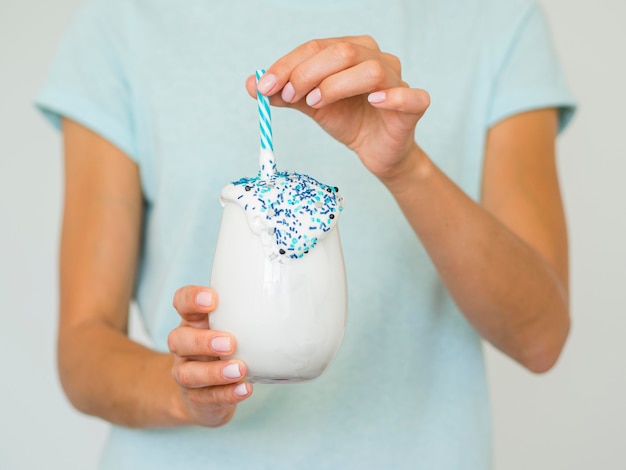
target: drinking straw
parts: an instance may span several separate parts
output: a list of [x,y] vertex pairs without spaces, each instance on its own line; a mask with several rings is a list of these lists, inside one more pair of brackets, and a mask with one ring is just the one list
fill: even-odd
[[[273,153],[272,127],[270,106],[268,97],[263,95],[257,90],[257,97],[259,118],[260,138],[261,149],[260,152],[260,177],[264,180],[269,180],[276,172],[276,166]],[[256,71],[256,82],[258,82],[265,72],[264,68]]]

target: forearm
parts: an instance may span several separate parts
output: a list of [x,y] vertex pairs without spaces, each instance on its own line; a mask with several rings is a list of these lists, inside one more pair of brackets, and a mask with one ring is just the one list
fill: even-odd
[[[129,303],[133,294],[140,248],[143,202],[138,166],[134,162],[106,140],[72,121],[64,121],[66,152],[66,192],[61,245],[60,308],[58,355],[60,378],[68,398],[77,409],[119,425],[131,427],[158,427],[188,425],[220,426],[233,416],[235,405],[252,394],[251,385],[239,383],[245,375],[245,365],[234,368],[229,361],[219,361],[218,357],[234,353],[234,340],[226,350],[223,338],[217,342],[219,349],[208,347],[217,334],[209,330],[208,314],[216,305],[200,305],[189,299],[179,305],[181,315],[199,312],[204,321],[199,325],[190,320],[173,335],[175,348],[168,342],[171,354],[159,354],[132,341],[126,335]],[[182,291],[199,293],[192,288]],[[241,376],[233,377],[236,370]]]
[[58,356],[60,377],[67,396],[75,407],[85,413],[99,417],[118,425],[137,428],[178,426],[190,424],[183,410],[177,385],[172,378],[171,371],[173,360],[170,354],[160,354],[134,342],[121,332],[102,322],[85,322],[77,325],[62,327],[59,335]]
[[394,177],[384,181],[396,199],[407,219],[422,242],[454,300],[464,315],[483,337],[505,353],[530,369],[539,372],[549,369],[556,360],[567,336],[569,326],[567,288],[549,263],[534,249],[468,196],[424,155],[416,146],[408,167]]

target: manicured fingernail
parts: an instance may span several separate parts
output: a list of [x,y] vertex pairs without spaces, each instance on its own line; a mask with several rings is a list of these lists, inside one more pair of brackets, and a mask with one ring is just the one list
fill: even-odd
[[309,93],[306,98],[306,102],[309,106],[313,106],[320,102],[321,100],[321,92],[319,88],[316,88],[310,92]]
[[212,305],[213,299],[213,294],[209,292],[204,291],[199,293],[198,293],[196,297],[196,303],[201,306],[206,307],[208,307]]
[[268,92],[276,85],[277,81],[277,77],[273,74],[264,74],[259,80],[257,87],[258,91],[264,94]]
[[235,395],[239,396],[243,396],[247,395],[248,391],[247,386],[245,383],[240,383],[242,384],[237,385],[234,390]]
[[219,352],[227,352],[231,350],[231,339],[228,337],[215,337],[211,342],[211,347],[214,351]]
[[368,95],[368,101],[371,103],[381,103],[385,101],[386,99],[386,93],[383,91],[378,91],[380,92],[375,92]]
[[222,373],[225,378],[239,378],[241,375],[240,369],[238,363],[232,363],[223,368]]
[[284,101],[289,103],[294,99],[295,95],[295,90],[293,86],[289,81],[284,87],[281,94],[281,97]]

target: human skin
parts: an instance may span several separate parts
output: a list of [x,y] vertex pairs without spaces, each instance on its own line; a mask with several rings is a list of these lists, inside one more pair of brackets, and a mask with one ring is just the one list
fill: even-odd
[[[244,384],[245,389],[237,388],[246,372],[245,365],[234,361],[216,361],[216,356],[232,353],[237,346],[233,338],[208,329],[208,313],[216,306],[217,297],[208,298],[209,289],[186,287],[175,294],[174,305],[181,316],[181,323],[170,341],[171,354],[159,354],[127,338],[128,312],[137,265],[143,205],[138,168],[126,155],[104,139],[72,121],[64,120],[65,164],[65,197],[61,252],[61,271],[60,320],[58,338],[58,363],[61,382],[68,397],[77,409],[121,425],[133,427],[167,426],[196,423],[215,427],[227,421],[235,410],[232,405],[251,394],[251,384]],[[206,390],[195,386],[198,365],[203,369],[204,376],[213,386]],[[194,343],[187,333],[193,327],[205,333],[200,341]],[[232,377],[237,367],[225,367],[238,364],[241,377]],[[229,346],[218,337],[232,341]]]
[[[380,51],[373,39],[365,36],[312,41],[300,46],[273,64],[257,87],[277,106],[293,107],[307,114],[338,140],[353,150],[364,164],[391,192],[433,261],[443,281],[463,314],[486,340],[533,372],[546,372],[556,363],[569,331],[567,238],[555,164],[556,111],[551,108],[515,115],[492,126],[487,136],[481,201],[473,201],[433,163],[414,140],[415,126],[430,104],[427,92],[409,86],[401,79],[399,59]],[[142,215],[142,196],[137,164],[106,140],[72,121],[64,120],[66,188],[61,253],[61,307],[58,350],[60,378],[70,400],[80,410],[118,424],[134,427],[175,426],[193,424],[216,427],[229,421],[238,403],[251,395],[252,385],[243,381],[245,363],[217,359],[236,349],[235,339],[227,333],[209,330],[209,315],[218,303],[217,293],[204,286],[183,286],[174,294],[174,304],[182,323],[168,337],[169,354],[156,353],[127,338],[128,307],[136,274]],[[251,96],[257,94],[253,76],[245,83]]]
[[[494,127],[488,134],[483,178],[481,204],[474,202],[440,171],[414,140],[415,126],[429,105],[429,95],[423,90],[409,88],[400,75],[400,61],[395,57],[381,52],[371,36],[310,40],[272,65],[258,85],[259,90],[272,97],[272,105],[294,107],[310,116],[335,138],[355,151],[365,166],[383,182],[394,197],[433,261],[444,283],[462,312],[482,336],[503,352],[534,372],[543,372],[554,366],[569,332],[567,237],[555,163],[556,111],[552,109],[523,113]],[[249,77],[246,89],[254,96],[254,79]]]

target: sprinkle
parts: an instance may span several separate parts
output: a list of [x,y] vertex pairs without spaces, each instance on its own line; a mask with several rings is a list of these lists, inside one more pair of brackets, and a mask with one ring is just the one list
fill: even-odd
[[316,245],[318,240],[337,224],[337,216],[343,211],[343,200],[336,187],[327,186],[306,175],[284,172],[276,172],[270,179],[262,180],[259,175],[253,178],[242,178],[232,183],[222,197],[236,201],[248,213],[262,213],[264,229],[273,236],[274,244],[270,251],[276,256],[295,259],[300,258]]

